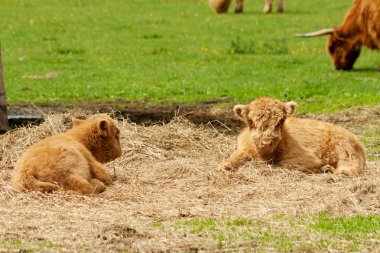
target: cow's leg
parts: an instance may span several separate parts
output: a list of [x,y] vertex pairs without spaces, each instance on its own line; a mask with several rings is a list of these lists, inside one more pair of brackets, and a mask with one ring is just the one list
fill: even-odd
[[273,0],[266,0],[265,3],[265,5],[263,11],[265,13],[270,13],[272,9],[272,6]]
[[209,0],[209,4],[216,13],[226,13],[228,10],[229,6],[231,2],[231,0]]
[[232,153],[229,159],[225,160],[221,165],[222,168],[226,170],[235,170],[246,162],[252,158],[243,151],[245,150],[239,149],[238,149]]
[[236,0],[236,4],[237,4],[235,9],[235,13],[242,13],[243,11],[243,7],[244,9],[243,4],[244,0]]
[[283,13],[284,11],[284,0],[279,0],[278,5],[278,11],[279,13]]

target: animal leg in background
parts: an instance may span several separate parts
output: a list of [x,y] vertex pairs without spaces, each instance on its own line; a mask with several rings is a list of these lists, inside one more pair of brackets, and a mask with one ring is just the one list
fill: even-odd
[[242,13],[244,8],[244,0],[236,0],[236,4],[237,4],[235,9],[235,13]]
[[231,2],[231,0],[208,0],[210,7],[217,13],[226,13],[228,10],[229,6]]
[[270,13],[272,10],[272,6],[273,0],[266,0],[265,3],[263,11],[265,13]]
[[284,11],[284,0],[279,0],[278,5],[278,11],[279,13],[283,13]]

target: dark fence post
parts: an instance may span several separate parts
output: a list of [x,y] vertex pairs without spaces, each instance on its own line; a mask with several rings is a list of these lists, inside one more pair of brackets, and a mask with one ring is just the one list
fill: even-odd
[[2,130],[6,130],[8,127],[8,116],[6,103],[5,90],[5,83],[3,73],[2,55],[1,50],[1,42],[0,45],[0,129]]

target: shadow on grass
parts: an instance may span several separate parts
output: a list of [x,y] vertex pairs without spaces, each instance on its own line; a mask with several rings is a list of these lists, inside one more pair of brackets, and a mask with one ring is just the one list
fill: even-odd
[[369,72],[367,73],[379,72],[380,74],[380,69],[376,68],[366,67],[364,68],[360,68],[356,69],[356,68],[353,69],[349,72]]
[[247,15],[260,16],[265,15],[269,16],[273,15],[306,15],[315,14],[318,12],[306,11],[286,11],[283,13],[278,13],[276,10],[271,12],[272,13],[263,13],[262,10],[246,11],[245,11],[242,13],[235,13],[234,10],[233,10],[226,13],[221,13],[217,15],[226,15],[231,16],[236,15],[240,16],[241,15]]

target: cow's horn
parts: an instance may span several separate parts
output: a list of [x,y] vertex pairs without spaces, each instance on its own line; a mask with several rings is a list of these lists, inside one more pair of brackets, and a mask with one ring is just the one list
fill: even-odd
[[319,31],[303,34],[297,34],[294,36],[301,37],[314,37],[326,35],[332,34],[334,31],[334,29],[330,28],[326,29],[323,29]]

